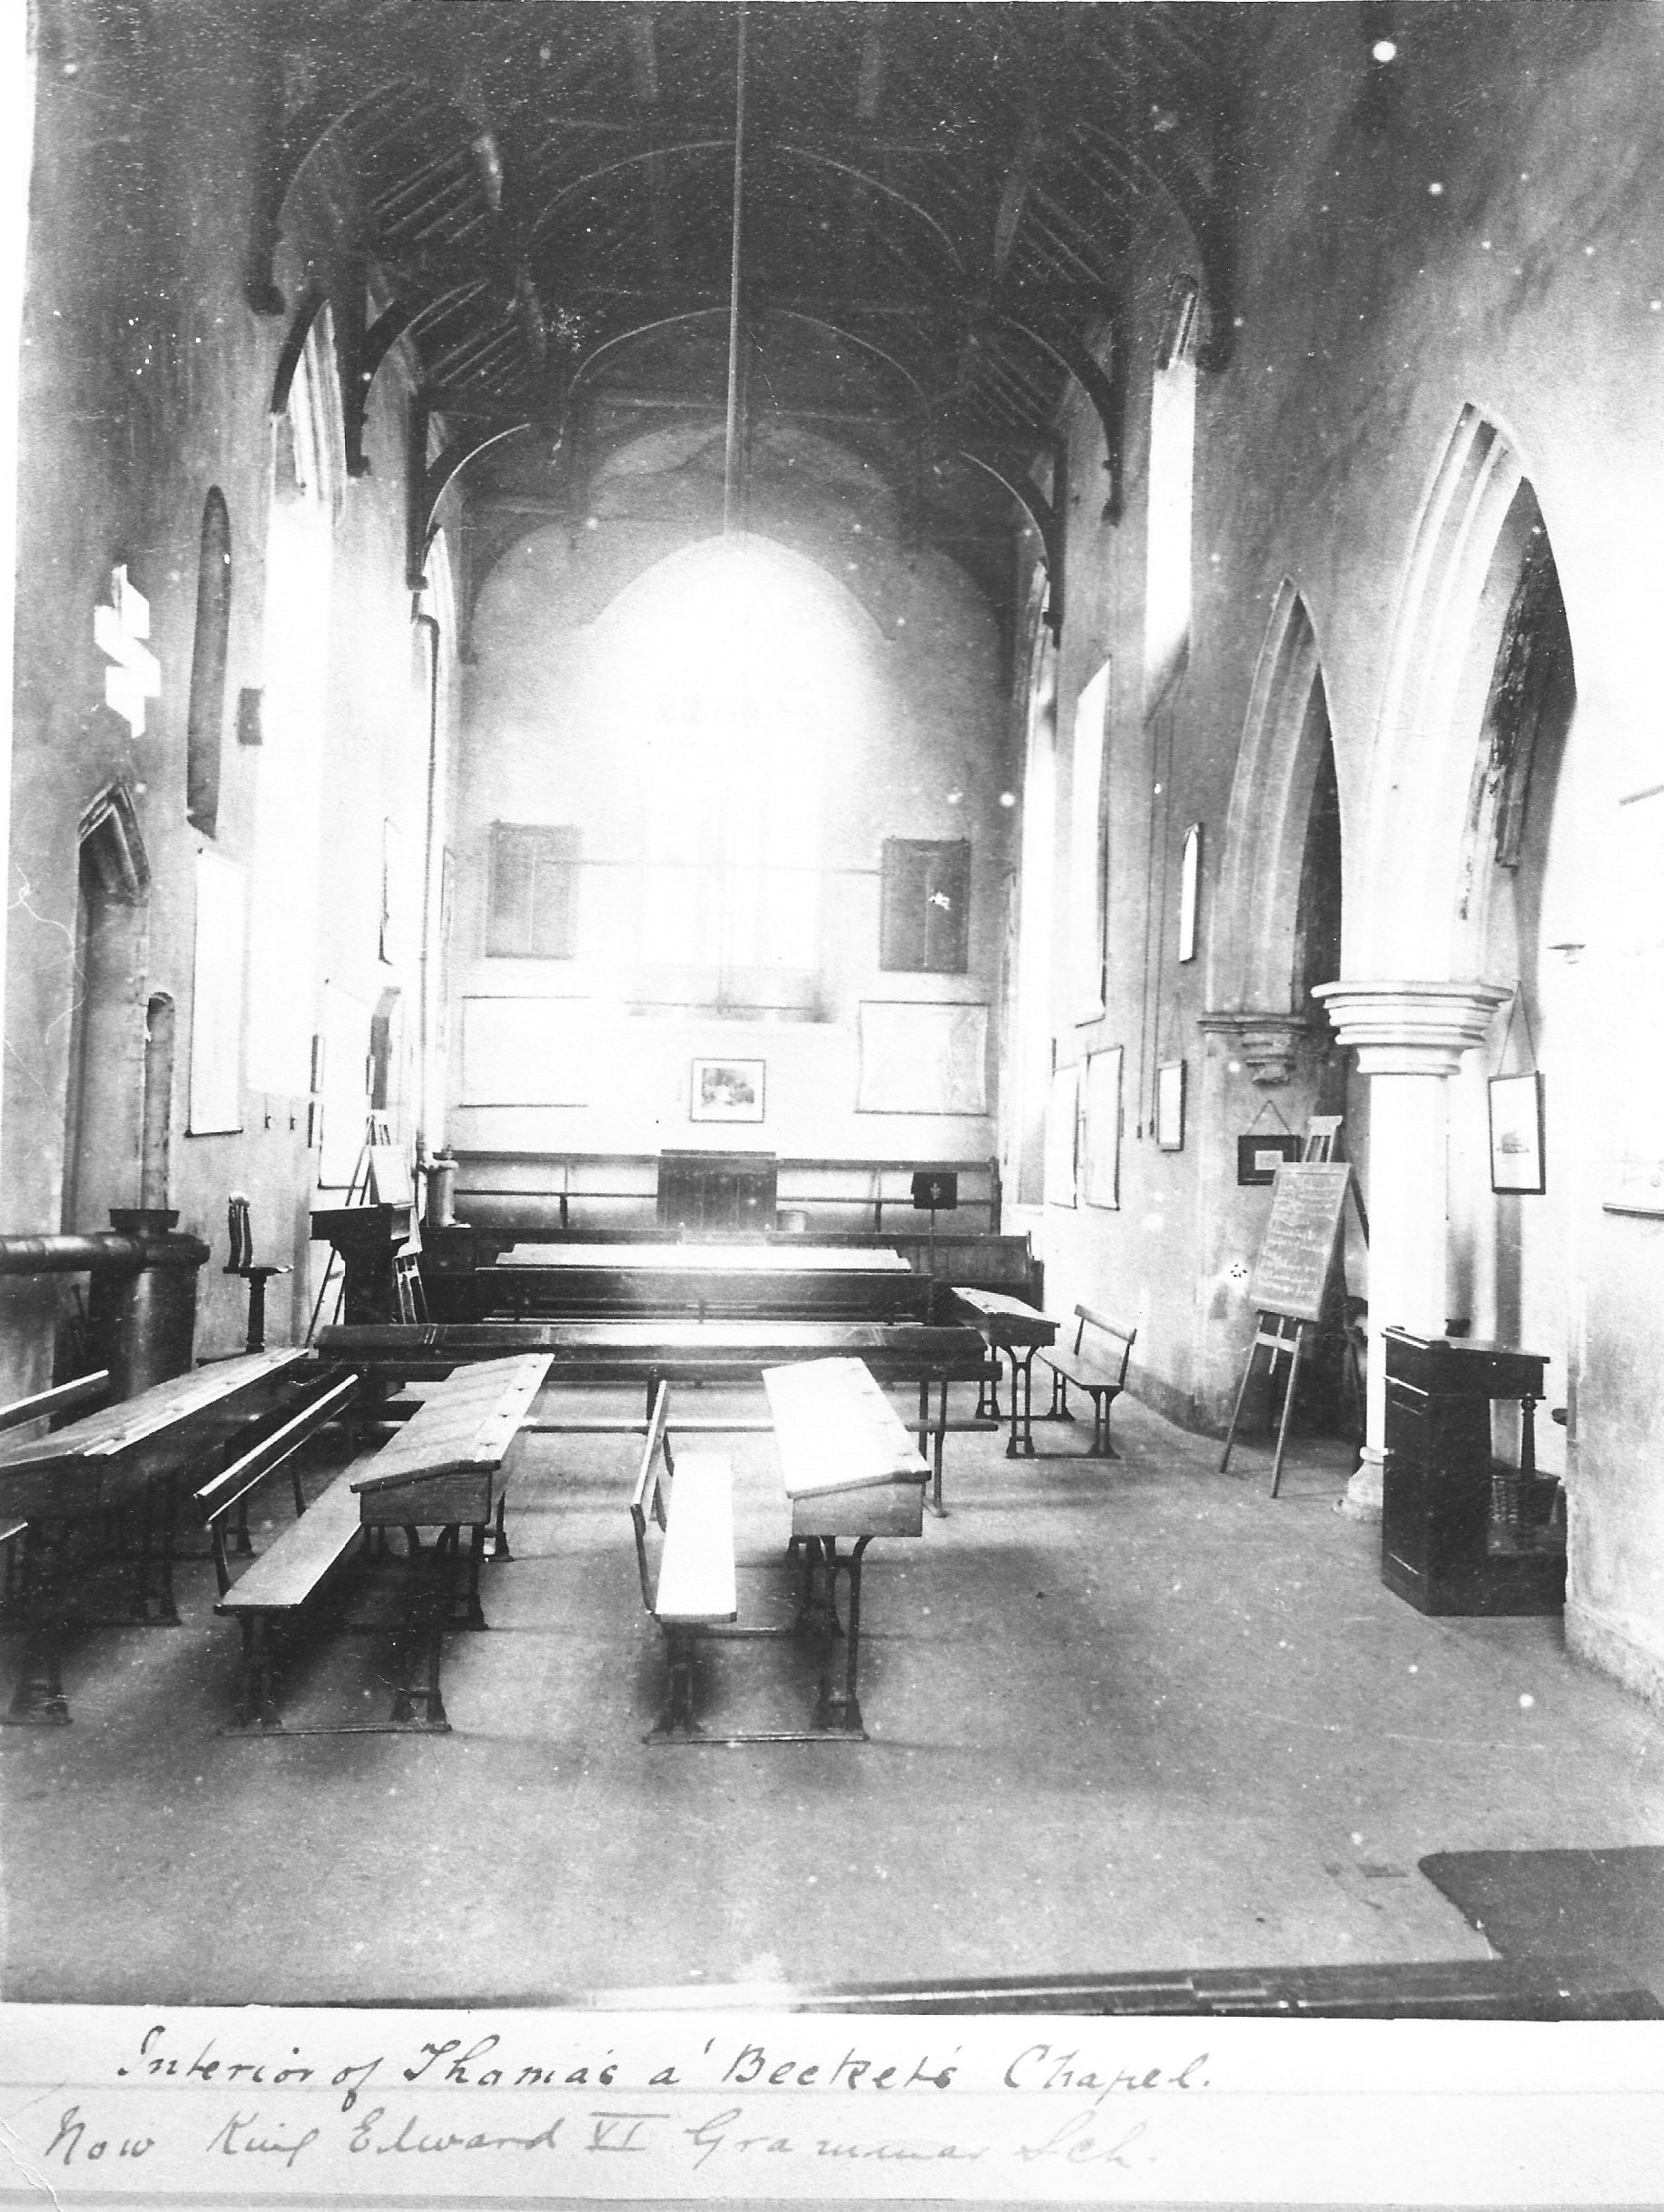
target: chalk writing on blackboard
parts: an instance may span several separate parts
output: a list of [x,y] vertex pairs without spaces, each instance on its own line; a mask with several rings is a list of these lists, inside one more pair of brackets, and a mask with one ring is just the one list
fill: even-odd
[[1257,1311],[1312,1321],[1320,1318],[1323,1298],[1334,1251],[1351,1170],[1346,1163],[1285,1162],[1275,1176],[1270,1219],[1250,1286],[1250,1302]]

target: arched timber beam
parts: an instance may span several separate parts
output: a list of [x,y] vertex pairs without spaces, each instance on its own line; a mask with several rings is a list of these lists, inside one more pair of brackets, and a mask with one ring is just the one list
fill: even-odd
[[528,245],[535,245],[550,225],[559,206],[610,174],[671,156],[689,153],[731,152],[734,139],[730,136],[708,139],[696,139],[655,146],[586,171],[567,182],[544,202],[527,233]]
[[939,237],[954,267],[963,274],[963,260],[946,228],[920,203],[866,169],[786,141],[771,142],[771,150],[814,165],[829,168],[906,208]]
[[799,310],[781,307],[766,308],[765,311],[824,331],[870,353],[891,368],[907,382],[915,394],[926,424],[930,422],[932,412],[932,402],[917,378],[900,360],[874,341],[843,324]]
[[1152,143],[1147,150],[1135,146],[1096,123],[1078,119],[1073,126],[1078,136],[1099,140],[1142,174],[1169,202],[1191,232],[1195,242],[1209,313],[1208,337],[1197,352],[1197,366],[1215,373],[1229,365],[1235,344],[1236,235],[1231,217],[1232,193],[1240,164],[1236,109],[1231,105],[1223,110],[1216,154],[1216,175],[1211,187],[1198,183],[1167,147]]
[[424,463],[429,410],[420,403],[411,409],[411,485],[407,551],[407,588],[415,592],[424,588],[424,563],[433,534],[438,508],[447,489],[468,464],[488,449],[535,427],[529,416],[468,430],[453,438],[429,463]]
[[461,140],[472,150],[483,194],[495,213],[500,202],[501,166],[493,133],[454,101],[428,93],[417,78],[402,73],[382,78],[365,90],[349,94],[337,87],[314,98],[278,132],[257,172],[251,212],[249,262],[245,277],[245,295],[253,312],[266,317],[283,313],[287,301],[276,280],[275,259],[281,233],[282,212],[289,193],[305,163],[337,129],[373,107],[376,102],[402,88],[423,94],[452,110],[462,124]]
[[1039,534],[1048,573],[1048,593],[1045,620],[1055,642],[1060,639],[1064,606],[1064,549],[1060,502],[1055,507],[1027,477],[1001,467],[966,447],[952,449],[956,457],[981,470],[997,483],[1025,510]]
[[990,307],[984,311],[982,321],[1016,331],[1045,353],[1081,385],[1099,420],[1106,441],[1105,469],[1110,481],[1104,518],[1112,522],[1119,521],[1123,505],[1125,455],[1126,368],[1122,320],[1118,313],[1112,315],[1111,369],[1107,375],[1083,343],[1068,334],[1054,340],[1010,311]]
[[303,288],[280,351],[270,403],[271,415],[280,416],[287,410],[292,384],[312,326],[327,298],[322,285],[311,281]]

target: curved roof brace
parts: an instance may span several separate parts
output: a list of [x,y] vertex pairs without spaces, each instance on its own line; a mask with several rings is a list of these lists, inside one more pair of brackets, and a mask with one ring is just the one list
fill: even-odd
[[907,382],[917,397],[926,425],[930,423],[932,413],[931,401],[915,375],[896,357],[872,341],[843,325],[802,311],[783,307],[769,308],[768,312],[830,332],[867,351],[893,370]]
[[1111,366],[1107,374],[1083,342],[1068,334],[1054,340],[1009,311],[988,308],[983,320],[1015,331],[1051,357],[1081,385],[1098,419],[1105,439],[1105,469],[1110,482],[1103,517],[1113,524],[1120,520],[1124,500],[1126,390],[1126,352],[1124,319],[1118,311],[1111,314]]
[[337,126],[392,87],[398,80],[390,78],[351,98],[337,91],[318,95],[279,130],[270,131],[263,158],[257,166],[251,216],[250,252],[244,292],[254,313],[265,316],[281,315],[288,303],[276,280],[275,258],[281,233],[282,211],[290,190],[305,163]]
[[[1055,642],[1060,639],[1064,610],[1064,542],[1061,518],[1065,507],[1060,483],[1053,488],[1059,493],[1056,503],[1049,502],[1034,483],[1023,473],[1002,467],[965,447],[954,448],[956,456],[986,473],[1023,508],[1039,534],[1048,574],[1048,597],[1044,618]],[[1064,456],[1059,451],[1057,463],[1060,470]]]
[[270,413],[275,417],[287,411],[292,384],[312,325],[327,297],[323,286],[315,281],[309,281],[300,296],[280,352],[270,404]]
[[721,136],[668,143],[623,156],[570,178],[544,201],[527,235],[528,247],[535,247],[550,227],[557,210],[566,202],[606,177],[626,169],[664,161],[674,156],[697,153],[731,152],[734,142],[732,133]]
[[453,437],[429,464],[425,459],[430,412],[425,403],[416,402],[410,410],[409,499],[407,538],[407,588],[414,593],[425,588],[424,563],[433,536],[438,508],[447,489],[464,467],[489,449],[534,427],[530,417],[482,421]]
[[[286,199],[302,167],[332,132],[389,94],[413,81],[396,74],[350,95],[339,88],[318,95],[280,129],[268,119],[266,148],[257,166],[251,213],[251,238],[244,288],[251,310],[263,317],[282,314],[287,301],[276,280],[275,262]],[[494,136],[453,101],[445,103],[464,124],[461,135],[474,163],[482,195],[495,213],[500,204],[501,168]]]
[[1207,339],[1197,350],[1197,366],[1211,373],[1227,368],[1234,351],[1236,326],[1235,315],[1236,237],[1232,211],[1241,173],[1240,124],[1235,102],[1220,105],[1212,185],[1197,184],[1167,146],[1154,141],[1146,148],[1135,148],[1096,123],[1081,121],[1074,125],[1078,135],[1095,137],[1110,145],[1147,176],[1175,208],[1194,236],[1209,313]]
[[783,141],[774,143],[773,150],[812,164],[832,169],[904,207],[935,233],[946,251],[952,266],[963,275],[965,262],[949,232],[919,202],[863,168],[798,144]]

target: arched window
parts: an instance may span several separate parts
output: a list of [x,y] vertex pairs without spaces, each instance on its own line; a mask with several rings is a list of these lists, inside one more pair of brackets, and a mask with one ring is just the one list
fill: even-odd
[[251,894],[248,1072],[251,1088],[293,1097],[309,1090],[311,1038],[317,1026],[317,921],[320,864],[320,816],[327,719],[333,529],[339,479],[339,403],[329,309],[324,305],[311,321],[280,409],[273,416],[272,468],[266,549],[263,639],[264,680]]
[[1147,493],[1145,704],[1147,715],[1157,707],[1184,668],[1188,656],[1191,621],[1191,551],[1196,399],[1195,327],[1198,288],[1187,279],[1175,290],[1157,352],[1151,393]]
[[231,528],[225,499],[215,486],[207,494],[202,525],[193,647],[187,719],[187,812],[190,824],[208,835],[216,834],[232,578]]
[[721,548],[676,558],[619,608],[613,646],[624,736],[639,793],[639,1001],[649,1002],[813,1011],[819,997],[823,815],[829,758],[856,728],[853,659],[847,618],[802,565],[753,543],[742,553]]

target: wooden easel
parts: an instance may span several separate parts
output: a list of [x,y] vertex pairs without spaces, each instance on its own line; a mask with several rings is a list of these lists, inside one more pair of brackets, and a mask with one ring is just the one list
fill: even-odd
[[[1267,1379],[1275,1379],[1279,1358],[1289,1362],[1275,1454],[1270,1496],[1276,1498],[1302,1359],[1316,1330],[1348,1190],[1357,1196],[1350,1170],[1334,1157],[1342,1116],[1314,1116],[1309,1118],[1300,1161],[1279,1170],[1272,1216],[1255,1276],[1257,1321],[1238,1387],[1220,1466],[1221,1473],[1228,1467],[1257,1353],[1267,1353]],[[1342,1178],[1304,1176],[1307,1169],[1330,1170],[1339,1166]]]

